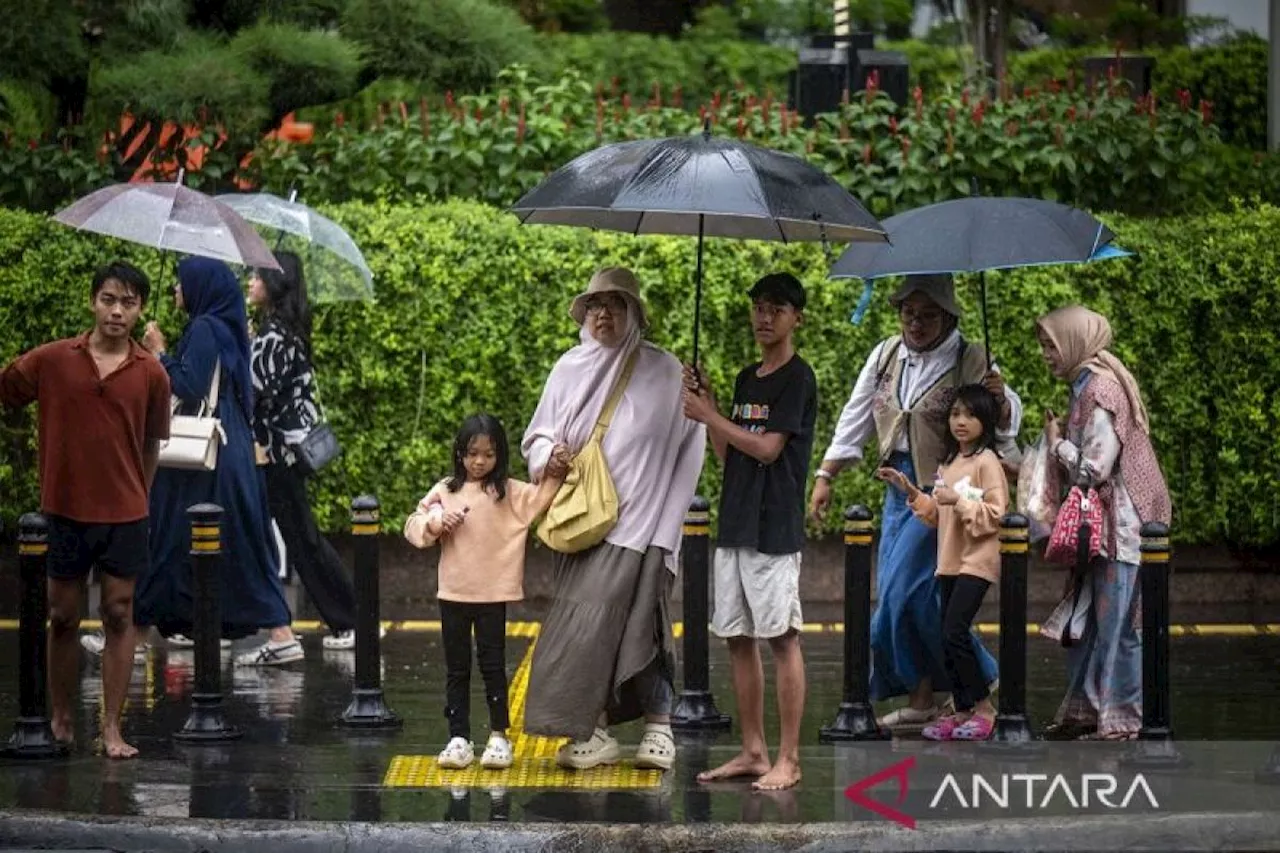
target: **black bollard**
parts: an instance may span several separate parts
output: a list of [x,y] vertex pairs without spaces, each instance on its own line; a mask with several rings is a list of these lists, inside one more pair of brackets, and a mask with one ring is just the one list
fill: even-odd
[[48,607],[46,569],[48,546],[48,523],[44,516],[37,513],[27,513],[20,518],[18,546],[21,590],[20,597],[18,650],[19,658],[19,715],[15,721],[13,733],[3,752],[7,757],[27,759],[45,759],[67,754],[68,748],[55,740],[51,728],[47,705],[47,633]]
[[890,733],[878,725],[869,696],[872,550],[874,515],[865,506],[855,505],[846,509],[844,531],[845,554],[844,579],[843,697],[834,722],[820,730],[819,741],[825,743],[890,739]]
[[731,717],[718,711],[710,688],[709,675],[709,605],[708,594],[710,534],[709,502],[697,495],[692,501],[684,522],[681,552],[681,567],[683,590],[683,687],[671,716],[672,729],[700,731],[731,729]]
[[355,675],[352,700],[338,722],[344,727],[362,729],[390,729],[399,727],[403,722],[385,703],[381,681],[379,552],[377,536],[380,532],[380,504],[374,496],[366,495],[355,498],[351,505],[355,555],[354,582],[356,597],[356,620]]
[[221,539],[222,507],[214,504],[198,504],[188,508],[191,530],[191,545],[190,552],[194,590],[193,604],[194,682],[191,711],[184,725],[173,737],[177,741],[198,744],[219,743],[240,738],[243,733],[225,720],[223,713],[221,642],[221,582],[222,560]]
[[1172,733],[1170,708],[1169,601],[1169,582],[1171,563],[1170,531],[1167,525],[1156,522],[1142,524],[1140,583],[1142,618],[1142,684],[1143,722],[1138,741],[1124,760],[1125,764],[1141,768],[1158,769],[1185,767],[1189,762],[1179,752]]
[[1000,683],[997,714],[992,739],[987,746],[1002,753],[1038,753],[1043,751],[1044,744],[1035,740],[1026,706],[1027,666],[1027,579],[1029,559],[1029,521],[1020,514],[1007,514],[1002,519],[999,535],[1001,558],[999,664]]

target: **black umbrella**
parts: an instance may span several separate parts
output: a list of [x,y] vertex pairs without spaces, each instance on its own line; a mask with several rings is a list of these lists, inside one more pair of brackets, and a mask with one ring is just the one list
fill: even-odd
[[967,272],[980,274],[984,335],[990,365],[990,337],[987,319],[985,271],[1052,264],[1081,263],[1130,255],[1112,244],[1114,235],[1105,225],[1085,211],[1041,199],[973,196],[920,207],[884,220],[890,243],[877,245],[855,245],[846,250],[830,272],[830,278],[860,278],[869,281],[855,317],[867,309],[874,279],[889,276]]
[[511,208],[524,224],[570,225],[640,234],[698,235],[693,363],[697,365],[704,237],[782,241],[885,241],[884,229],[858,201],[820,169],[795,156],[734,140],[712,137],[708,127],[697,135],[616,143],[584,153],[546,178]]

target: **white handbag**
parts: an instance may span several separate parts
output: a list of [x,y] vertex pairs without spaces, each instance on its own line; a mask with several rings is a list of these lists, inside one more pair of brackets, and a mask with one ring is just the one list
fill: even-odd
[[220,361],[215,366],[208,396],[202,401],[196,416],[175,414],[181,403],[177,397],[173,398],[173,413],[170,423],[170,439],[161,443],[159,455],[159,467],[198,471],[211,471],[216,470],[220,445],[226,444],[226,436],[219,419],[215,416],[220,384]]

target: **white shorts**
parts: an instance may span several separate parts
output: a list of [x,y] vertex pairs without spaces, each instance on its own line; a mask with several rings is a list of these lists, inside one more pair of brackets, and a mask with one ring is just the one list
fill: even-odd
[[769,639],[783,636],[790,630],[802,630],[803,622],[799,592],[801,553],[778,555],[763,554],[751,548],[718,548],[715,553],[713,579],[714,604],[711,631],[721,638],[746,637]]

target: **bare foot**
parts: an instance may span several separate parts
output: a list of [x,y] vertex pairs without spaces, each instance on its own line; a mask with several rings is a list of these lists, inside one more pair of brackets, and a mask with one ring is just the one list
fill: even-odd
[[793,787],[801,781],[802,777],[799,763],[793,759],[779,758],[778,762],[756,781],[752,785],[752,789],[760,791],[779,791]]
[[74,744],[75,737],[74,730],[74,721],[70,718],[60,718],[56,717],[51,720],[51,727],[54,739],[58,742],[69,745]]
[[767,756],[743,752],[721,766],[698,774],[697,781],[703,783],[747,777],[754,777],[758,778],[770,770],[770,766]]
[[104,751],[109,759],[130,759],[138,756],[138,749],[127,743],[118,732],[113,733],[104,733],[103,738]]

